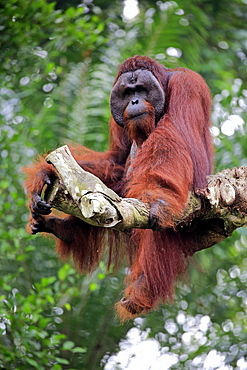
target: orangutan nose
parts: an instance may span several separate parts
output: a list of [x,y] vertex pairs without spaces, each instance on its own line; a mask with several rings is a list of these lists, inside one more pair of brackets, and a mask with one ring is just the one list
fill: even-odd
[[140,104],[139,103],[139,99],[135,98],[137,99],[134,99],[131,101],[132,105]]

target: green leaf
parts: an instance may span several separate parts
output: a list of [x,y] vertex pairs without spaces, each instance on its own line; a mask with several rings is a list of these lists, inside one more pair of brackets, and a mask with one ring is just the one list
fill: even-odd
[[89,287],[90,291],[94,291],[98,289],[99,287],[97,283],[93,282],[89,285]]
[[70,349],[74,348],[75,345],[73,341],[66,341],[63,343],[62,350],[72,350]]
[[72,349],[72,352],[75,353],[86,353],[87,352],[87,348],[77,347],[76,347]]
[[62,266],[58,271],[58,278],[63,281],[66,279],[69,274],[69,272],[71,268],[68,264],[66,264]]
[[71,305],[69,303],[65,303],[64,306],[68,311],[71,311]]
[[98,279],[101,280],[103,280],[105,278],[105,274],[101,273],[98,274]]
[[38,369],[40,368],[39,364],[34,360],[28,357],[27,356],[26,361],[27,363]]
[[55,282],[57,278],[54,276],[50,277],[44,278],[41,279],[41,286],[45,287],[49,285],[54,283]]
[[56,361],[61,364],[69,365],[69,361],[66,359],[64,359],[56,357]]

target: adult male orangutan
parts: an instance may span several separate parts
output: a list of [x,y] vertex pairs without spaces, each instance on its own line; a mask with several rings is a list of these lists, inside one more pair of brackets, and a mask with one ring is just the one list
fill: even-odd
[[148,57],[138,55],[128,59],[120,65],[110,98],[110,104],[112,116],[110,122],[110,148],[102,153],[92,151],[82,146],[70,147],[72,154],[81,167],[95,175],[122,197],[137,198],[150,204],[150,229],[132,229],[127,243],[122,241],[121,232],[90,226],[74,216],[68,216],[62,219],[50,215],[51,207],[42,200],[41,193],[45,184],[49,186],[57,177],[55,169],[42,158],[25,170],[28,176],[25,184],[30,200],[31,217],[30,228],[32,233],[45,232],[54,234],[57,239],[57,251],[62,258],[67,258],[72,255],[76,265],[81,272],[90,272],[96,268],[105,249],[109,250],[109,264],[116,263],[127,254],[130,267],[126,280],[125,296],[117,305],[119,314],[123,320],[154,308],[161,301],[167,301],[172,298],[174,291],[174,283],[186,270],[188,257],[195,248],[196,240],[190,233],[180,232],[174,229],[173,218],[181,214],[187,202],[188,192],[205,186],[206,177],[212,171],[212,143],[209,129],[210,124],[211,97],[207,85],[198,74],[185,68],[168,69]]

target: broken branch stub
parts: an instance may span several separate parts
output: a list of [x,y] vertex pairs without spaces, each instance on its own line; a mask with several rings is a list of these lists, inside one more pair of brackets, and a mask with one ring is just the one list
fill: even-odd
[[66,213],[71,214],[94,226],[111,227],[118,229],[123,230],[135,227],[141,228],[147,226],[147,222],[149,215],[149,206],[136,199],[122,198],[109,188],[97,177],[81,168],[72,156],[67,144],[50,153],[46,158],[47,162],[51,163],[55,168],[58,174],[59,180],[53,186],[51,190],[45,198],[54,207]]
[[226,169],[215,175],[208,176],[208,185],[204,192],[205,198],[209,201],[211,208],[206,217],[208,218],[212,217],[224,219],[225,228],[226,232],[247,225],[247,167],[245,166],[230,169]]

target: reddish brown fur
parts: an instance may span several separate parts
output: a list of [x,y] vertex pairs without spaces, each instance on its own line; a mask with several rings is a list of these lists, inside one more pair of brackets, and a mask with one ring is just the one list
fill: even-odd
[[[149,107],[149,112],[142,123],[143,130],[132,126],[130,120],[125,128],[118,126],[112,118],[110,123],[111,141],[109,150],[103,153],[96,153],[83,147],[71,148],[75,158],[82,167],[94,174],[122,196],[138,198],[145,202],[163,204],[158,209],[159,224],[166,229],[162,231],[144,230],[133,230],[127,242],[121,233],[100,228],[94,228],[71,216],[67,219],[67,223],[60,228],[60,234],[69,235],[73,242],[67,243],[57,240],[59,254],[66,258],[72,255],[77,266],[82,272],[90,272],[97,266],[105,250],[109,248],[109,263],[117,263],[120,257],[125,255],[127,250],[131,265],[125,295],[125,303],[119,303],[119,314],[123,320],[135,316],[130,307],[139,307],[138,312],[143,309],[147,311],[156,306],[159,301],[167,301],[172,298],[174,291],[174,283],[184,272],[187,266],[187,257],[196,242],[189,234],[181,234],[173,230],[173,215],[179,216],[186,204],[189,190],[204,187],[206,175],[210,174],[212,169],[212,148],[209,130],[211,101],[210,93],[203,79],[196,73],[184,68],[168,69],[147,57],[136,56],[128,59],[121,65],[115,82],[122,73],[139,69],[149,69],[159,81],[165,92],[165,101],[164,114],[155,128],[153,113],[153,107]],[[44,175],[56,174],[51,166],[41,157],[37,163],[25,170],[28,175],[26,186],[29,197],[43,187]],[[138,148],[137,153],[131,164],[131,171],[127,171],[130,162],[128,158],[133,139],[137,142]]]
[[126,117],[125,120],[125,130],[128,138],[131,142],[135,141],[139,147],[140,146],[143,145],[142,144],[150,134],[154,131],[155,127],[154,112],[154,108],[151,104],[147,102],[146,104],[148,108],[148,112],[146,113],[144,119],[143,117],[139,119],[135,119],[135,124],[130,120]]

